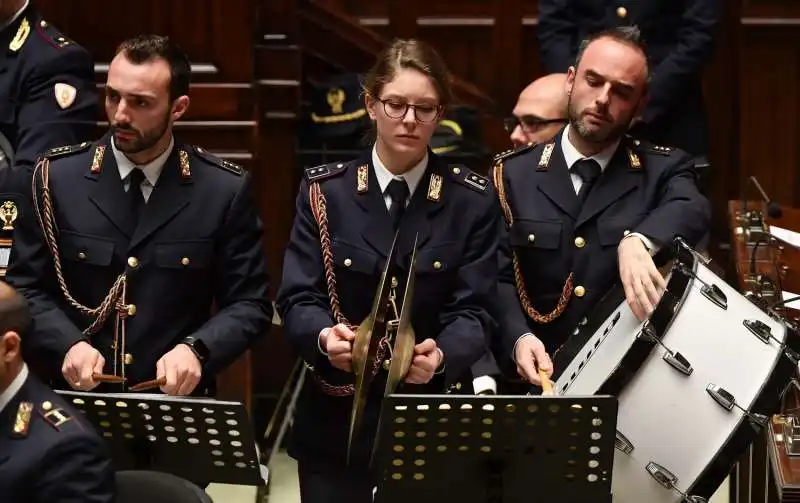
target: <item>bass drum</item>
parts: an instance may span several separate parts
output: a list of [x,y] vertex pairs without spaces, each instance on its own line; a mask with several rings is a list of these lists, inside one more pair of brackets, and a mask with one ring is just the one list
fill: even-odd
[[579,331],[591,335],[581,341],[580,334],[567,343],[568,363],[555,358],[556,369],[563,368],[553,385],[559,395],[617,395],[619,403],[612,490],[616,503],[673,503],[706,501],[718,488],[742,454],[779,407],[780,399],[797,369],[797,353],[787,347],[788,338],[797,339],[784,323],[771,318],[713,273],[682,240],[675,241],[676,256],[667,281],[667,291],[645,323],[638,322],[619,291],[599,305],[592,318],[601,323],[584,325]]

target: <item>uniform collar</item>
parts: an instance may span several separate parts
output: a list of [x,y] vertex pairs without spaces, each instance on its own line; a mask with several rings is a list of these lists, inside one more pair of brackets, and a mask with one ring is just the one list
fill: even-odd
[[0,394],[0,413],[2,413],[5,408],[13,399],[22,387],[28,376],[28,369],[24,361],[20,372],[10,384],[7,389]]
[[[567,124],[562,132],[561,139],[561,147],[568,171],[577,161],[588,158],[578,151],[569,139],[568,134],[571,125]],[[594,159],[600,166],[601,172],[605,170],[613,157],[620,143],[621,139],[603,150],[592,156],[587,159]]]
[[384,193],[390,182],[394,179],[405,180],[409,188],[409,196],[413,195],[425,172],[429,159],[429,155],[427,151],[421,161],[404,174],[400,175],[394,175],[387,169],[380,159],[375,146],[373,146],[372,153],[372,162],[374,167],[375,175],[382,193]]
[[0,25],[0,32],[4,31],[7,28],[15,23],[21,16],[25,10],[29,7],[30,1],[26,0],[26,1],[20,10],[19,10],[9,19],[5,22]]
[[121,179],[126,179],[133,169],[137,167],[143,171],[146,178],[154,188],[166,161],[173,149],[174,145],[174,137],[170,138],[170,143],[167,149],[160,155],[152,161],[144,165],[140,166],[135,165],[125,154],[116,148],[114,139],[112,135],[111,144],[114,155]]

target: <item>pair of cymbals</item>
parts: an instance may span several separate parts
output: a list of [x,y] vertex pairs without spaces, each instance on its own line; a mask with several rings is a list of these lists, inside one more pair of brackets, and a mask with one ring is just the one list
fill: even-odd
[[[369,389],[373,379],[375,367],[380,364],[376,359],[381,339],[385,336],[388,324],[387,315],[391,285],[390,271],[394,266],[397,252],[396,248],[398,235],[396,234],[380,278],[370,314],[359,326],[356,331],[352,352],[352,365],[355,376],[355,389],[351,413],[347,457],[349,463],[353,441],[360,429]],[[416,261],[416,249],[417,239],[415,238],[406,286],[393,347],[384,396],[391,394],[408,373],[413,356],[416,338],[410,322],[411,300],[413,296]]]

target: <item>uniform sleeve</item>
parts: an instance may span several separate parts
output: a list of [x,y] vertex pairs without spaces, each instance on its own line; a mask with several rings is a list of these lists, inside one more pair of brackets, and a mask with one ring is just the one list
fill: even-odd
[[32,503],[114,503],[116,499],[116,486],[114,470],[110,456],[99,438],[75,437],[60,444],[45,455],[43,464],[37,472]]
[[[51,50],[52,57],[45,59],[30,72],[24,84],[17,117],[18,131],[14,165],[32,168],[40,154],[50,148],[93,140],[96,124],[100,116],[99,106],[95,84],[93,63],[87,51],[79,46],[72,45],[56,50]],[[67,104],[73,93],[72,103]],[[58,96],[62,97],[60,106]]]
[[664,170],[658,181],[658,206],[633,230],[650,238],[663,245],[671,243],[675,238],[680,236],[692,246],[696,245],[709,229],[711,212],[708,200],[699,193],[696,184],[696,173],[693,160],[687,154],[674,157],[671,168]]
[[325,328],[336,324],[331,314],[319,237],[319,229],[312,213],[309,200],[308,185],[305,181],[301,185],[296,201],[295,217],[284,257],[282,282],[277,297],[277,305],[283,321],[285,333],[294,348],[308,364],[316,366],[323,356],[319,348],[319,333]]
[[213,374],[222,370],[247,350],[255,339],[267,333],[271,326],[273,309],[269,296],[269,279],[262,241],[263,227],[251,194],[251,176],[246,173],[242,184],[234,198],[223,226],[223,233],[217,244],[214,274],[214,286],[215,298],[219,311],[193,335],[206,344],[210,354],[206,369]]
[[722,0],[689,0],[686,4],[679,32],[676,37],[675,45],[669,49],[669,55],[657,66],[651,69],[652,79],[650,86],[650,101],[643,117],[644,123],[650,123],[668,111],[669,107],[682,97],[681,91],[687,79],[696,77],[701,73],[703,66],[712,54],[714,43],[714,31],[724,9]]
[[444,353],[445,375],[445,386],[449,386],[463,376],[466,371],[484,355],[487,350],[486,336],[494,330],[494,321],[491,315],[491,304],[497,295],[497,251],[500,216],[492,200],[488,203],[473,225],[466,242],[464,259],[460,265],[450,301],[445,305],[440,316],[441,322],[444,328],[437,338],[437,344]]
[[[53,260],[34,209],[31,204],[31,186],[29,180],[27,189],[28,193],[15,226],[9,264],[5,280],[28,300],[34,324],[33,333],[23,341],[30,356],[41,357],[52,364],[53,370],[60,374],[61,363],[68,349],[76,343],[86,338],[80,329],[72,322],[63,309],[65,300],[58,284]],[[42,192],[37,184],[37,196],[40,201]],[[15,184],[20,183],[19,173],[15,173]],[[38,181],[37,172],[32,175]]]
[[572,13],[573,9],[568,0],[539,0],[538,34],[542,64],[546,73],[565,73],[570,66],[574,64],[576,53],[575,49],[578,30]]

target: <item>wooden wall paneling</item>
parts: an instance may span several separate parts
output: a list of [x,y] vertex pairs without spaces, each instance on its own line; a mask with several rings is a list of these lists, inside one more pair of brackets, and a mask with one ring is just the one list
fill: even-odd
[[[301,84],[303,76],[302,53],[295,40],[290,38],[281,42],[276,39],[260,41],[255,50],[255,81],[257,88],[257,119],[258,123],[257,154],[260,170],[254,174],[254,180],[260,189],[259,195],[261,215],[269,239],[265,245],[271,280],[273,298],[281,282],[285,246],[288,241],[293,220],[298,176],[295,159],[296,130],[301,101]],[[270,334],[253,348],[254,359],[259,363],[254,368],[254,391],[258,397],[277,396],[280,392],[296,358],[284,335],[282,326],[273,326]]]
[[492,73],[493,81],[492,92],[497,98],[497,105],[501,113],[511,110],[516,102],[516,98],[522,87],[521,77],[523,61],[521,57],[522,51],[522,36],[523,0],[496,0],[494,3],[492,39],[492,59],[493,65],[487,65]]
[[60,29],[91,51],[97,64],[108,63],[112,58],[116,47],[123,39],[143,33],[155,33],[170,36],[186,50],[194,64],[203,66],[207,70],[198,74],[199,79],[211,81],[250,82],[252,74],[252,61],[254,22],[254,0],[223,1],[219,0],[143,0],[131,3],[115,3],[113,17],[109,18],[108,2],[101,0],[74,0],[70,2],[55,0],[39,0],[35,3]]
[[740,110],[739,103],[740,85],[739,50],[741,43],[740,5],[736,2],[728,2],[716,33],[714,53],[704,73],[704,94],[708,117],[710,138],[709,159],[711,166],[711,174],[707,193],[712,205],[712,219],[711,240],[709,251],[712,257],[720,264],[727,267],[729,273],[733,273],[728,253],[729,232],[727,214],[727,201],[739,197],[739,188]]
[[798,184],[798,138],[800,134],[798,90],[800,83],[800,27],[751,24],[743,26],[739,80],[740,84],[741,136],[740,148],[741,168],[738,179],[740,190],[747,190],[750,197],[756,199],[760,197],[752,188],[746,188],[747,177],[755,174],[770,197],[780,203],[795,205],[800,203]]
[[[417,24],[418,10],[424,2],[420,0],[387,0],[388,6],[389,29],[391,34],[390,38],[414,38],[418,36]],[[430,4],[435,2],[426,2]]]

